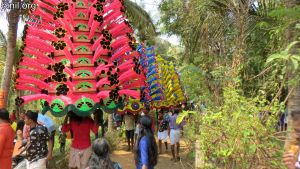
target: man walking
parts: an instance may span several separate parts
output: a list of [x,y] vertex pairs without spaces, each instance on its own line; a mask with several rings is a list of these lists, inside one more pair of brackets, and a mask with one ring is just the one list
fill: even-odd
[[[172,157],[174,158],[170,159],[175,162],[179,160],[180,160],[179,154],[180,146],[180,139],[182,127],[183,123],[177,124],[176,121],[177,117],[179,113],[179,110],[177,109],[175,109],[173,114],[170,118],[169,120],[170,130],[170,137],[171,145]],[[176,157],[175,154],[175,145],[176,147]]]
[[158,133],[159,149],[159,154],[162,154],[162,142],[164,142],[166,150],[167,152],[168,150],[168,142],[167,144],[168,136],[168,125],[169,127],[168,119],[168,115],[166,114],[164,114],[163,110],[161,110],[158,115],[158,126],[159,124]]
[[25,115],[25,119],[24,120],[26,125],[30,126],[30,130],[28,140],[24,150],[26,150],[26,154],[27,164],[26,163],[27,169],[46,169],[47,158],[51,158],[47,156],[52,153],[48,151],[47,141],[48,142],[50,143],[49,134],[46,127],[43,126],[37,123],[38,117],[38,113],[36,112],[31,111],[27,111]]
[[124,116],[125,129],[128,146],[128,151],[129,151],[133,150],[134,144],[134,132],[135,124],[135,120],[133,115],[126,112],[126,114]]

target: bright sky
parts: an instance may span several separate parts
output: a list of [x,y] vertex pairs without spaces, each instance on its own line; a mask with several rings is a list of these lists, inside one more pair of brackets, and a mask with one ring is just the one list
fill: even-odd
[[[155,24],[156,23],[157,23],[160,17],[160,14],[158,8],[159,3],[160,5],[161,0],[131,0],[142,6],[142,1],[144,5],[145,6],[143,6],[145,10],[149,13]],[[173,36],[161,35],[160,37],[165,40],[166,40],[175,45],[179,45],[180,44],[179,39],[177,36],[171,35]]]
[[[149,13],[154,22],[157,23],[159,19],[160,15],[158,10],[158,6],[161,1],[162,0],[131,0],[141,5],[141,2],[144,2],[144,6],[145,10]],[[0,30],[1,30],[6,34],[8,30],[8,24],[5,16],[3,12],[1,16],[0,14]],[[161,35],[160,37],[165,40],[166,40],[175,45],[179,45],[179,40],[177,36],[173,36]],[[23,22],[19,22],[18,29],[18,35],[19,37],[23,34],[22,33],[24,27],[24,23]]]

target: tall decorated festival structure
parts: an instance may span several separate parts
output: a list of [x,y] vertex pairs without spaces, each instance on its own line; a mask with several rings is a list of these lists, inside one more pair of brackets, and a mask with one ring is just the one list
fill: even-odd
[[22,96],[16,98],[16,105],[19,106],[35,100],[40,100],[43,108],[43,112],[49,111],[56,116],[63,116],[70,110],[81,116],[86,116],[98,108],[106,110],[115,109],[120,106],[129,99],[140,99],[140,88],[145,85],[145,77],[139,62],[142,53],[136,51],[137,44],[133,35],[133,30],[126,18],[124,14],[125,10],[123,0],[62,0],[64,1],[50,0],[44,1],[38,0],[34,0],[33,3],[37,4],[37,8],[30,12],[31,21],[26,22],[23,39],[23,45],[20,52],[22,53],[17,72],[16,89],[21,90],[30,91],[31,94]]
[[16,86],[17,90],[23,90],[30,94],[16,98],[16,105],[20,106],[32,101],[40,100],[43,113],[49,111],[55,116],[63,116],[70,110],[80,116],[87,116],[99,108],[105,111],[116,110],[121,114],[128,111],[135,114],[139,112],[146,106],[159,109],[173,107],[185,102],[185,98],[179,82],[179,78],[174,65],[155,55],[153,47],[145,47],[143,43],[138,45],[133,34],[133,30],[125,16],[126,9],[123,0],[49,0],[45,1],[39,0],[32,0],[38,7],[30,12],[30,21],[26,22],[22,39],[21,58],[18,63]]
[[141,65],[141,69],[145,76],[145,84],[141,88],[141,99],[130,99],[124,106],[119,108],[118,111],[120,113],[131,112],[135,114],[143,110],[144,106],[148,106],[154,109],[170,109],[175,108],[181,105],[186,103],[186,98],[180,82],[180,78],[174,63],[164,60],[160,55],[156,55],[154,51],[154,47],[146,47],[142,44],[137,47],[137,50],[141,55],[139,63]]

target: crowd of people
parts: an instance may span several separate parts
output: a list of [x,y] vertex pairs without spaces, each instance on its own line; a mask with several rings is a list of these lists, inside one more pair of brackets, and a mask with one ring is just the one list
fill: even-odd
[[[22,160],[26,169],[44,169],[49,168],[48,164],[53,155],[54,140],[56,129],[55,124],[44,115],[38,112],[32,111],[21,112],[17,115],[16,112],[10,113],[5,109],[0,109],[0,169],[10,169],[17,166]],[[162,144],[164,143],[166,151],[168,151],[168,141],[170,138],[172,157],[173,162],[179,160],[180,141],[181,131],[183,123],[177,125],[176,120],[180,109],[175,109],[173,113],[164,110],[158,111],[157,122],[156,126],[154,118],[150,116],[150,110],[148,107],[145,111],[137,115],[130,113],[126,113],[123,117],[123,119],[128,146],[128,151],[133,151],[135,163],[137,169],[153,169],[158,160],[158,154],[162,154]],[[70,149],[68,166],[72,169],[122,169],[120,164],[110,159],[108,142],[102,137],[98,139],[99,119],[99,113],[94,113],[93,118],[89,117],[82,117],[77,115],[73,112],[69,110],[60,129],[59,137],[60,149],[61,154],[65,152],[66,139],[67,137],[66,133],[71,133],[72,140]],[[94,133],[97,139],[92,143],[90,132]],[[155,132],[157,132],[158,146],[156,141]]]
[[[141,164],[152,161],[152,163],[147,164],[148,168],[152,168],[156,165],[158,154],[163,154],[162,147],[163,142],[167,153],[169,149],[168,144],[169,141],[171,143],[171,147],[172,161],[176,162],[176,161],[180,160],[179,152],[180,150],[180,139],[182,132],[184,122],[177,124],[176,120],[179,113],[179,109],[175,109],[172,111],[161,109],[157,114],[157,125],[155,123],[148,115],[150,110],[146,108],[146,112],[143,112],[137,115],[135,115],[128,113],[125,114],[123,119],[125,126],[125,134],[127,139],[128,147],[128,151],[134,150],[136,161],[138,165],[137,168],[142,169],[143,167]],[[155,130],[157,133],[158,147],[156,140],[154,136]],[[152,159],[154,157],[157,159]],[[132,148],[135,146],[135,149]],[[157,128],[156,130],[155,125]]]
[[[146,109],[145,112],[135,115],[128,112],[123,115],[123,120],[128,147],[128,151],[133,151],[135,154],[137,164],[142,164],[147,161],[153,161],[149,164],[148,168],[153,168],[158,160],[149,159],[153,157],[157,158],[159,154],[163,153],[162,148],[163,150],[162,144],[164,144],[167,153],[169,149],[168,142],[171,142],[171,147],[172,161],[176,162],[176,161],[180,160],[179,152],[180,150],[180,139],[182,132],[184,122],[177,124],[176,120],[179,113],[180,109],[169,110],[165,109],[161,109],[157,114],[157,123],[155,124],[154,117],[151,118],[147,115],[156,113],[149,113],[151,109]],[[154,135],[155,131],[157,133],[158,147]],[[136,166],[138,169],[143,168],[141,165]],[[150,122],[146,120],[147,117],[152,123],[147,123]],[[143,139],[140,139],[144,136],[147,136]],[[140,161],[139,161],[137,157],[140,157]],[[147,130],[144,128],[148,128]],[[146,155],[149,154],[149,156]]]
[[[25,169],[44,169],[49,168],[48,164],[53,155],[54,139],[56,130],[55,125],[50,118],[40,113],[33,111],[20,112],[16,118],[16,112],[10,113],[5,109],[0,109],[0,169],[9,169],[17,167],[21,160]],[[153,169],[156,165],[158,161],[159,155],[163,153],[163,145],[167,154],[169,149],[168,143],[170,142],[170,146],[172,158],[171,160],[175,162],[180,160],[180,139],[185,121],[178,123],[178,115],[181,109],[167,110],[160,110],[155,117],[148,107],[145,111],[137,114],[126,112],[123,117],[123,120],[128,147],[128,151],[133,152],[136,169]],[[65,152],[66,139],[67,137],[66,133],[71,133],[71,145],[69,155],[69,161],[68,165],[70,169],[122,169],[120,164],[111,160],[108,141],[103,137],[98,138],[99,120],[99,113],[94,113],[94,118],[89,117],[82,117],[71,111],[69,111],[65,118],[60,130],[59,140],[61,153]],[[297,153],[299,149],[298,143],[300,139],[299,133],[300,129],[298,123],[295,123],[295,135],[293,135],[296,141],[290,146],[289,151],[284,152],[283,161],[289,169],[295,169],[300,167]],[[300,122],[299,112],[293,113],[291,115],[295,122]],[[91,131],[95,134],[96,140],[92,142],[91,135]]]

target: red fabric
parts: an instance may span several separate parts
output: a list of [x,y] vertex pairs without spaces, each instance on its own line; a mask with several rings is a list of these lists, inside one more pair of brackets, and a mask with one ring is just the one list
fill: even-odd
[[73,133],[72,147],[78,149],[85,149],[89,147],[91,145],[90,132],[91,131],[96,134],[98,130],[98,125],[93,123],[95,122],[90,118],[84,118],[81,122],[77,122],[73,120],[68,124],[63,124],[62,128],[62,132],[67,133],[65,132],[72,131]]
[[9,119],[12,121],[15,121],[16,119],[14,112],[13,111],[10,115]]
[[14,140],[14,132],[10,124],[8,123],[4,123],[0,124],[0,169],[10,169],[12,164],[12,157],[14,146],[13,142]]

